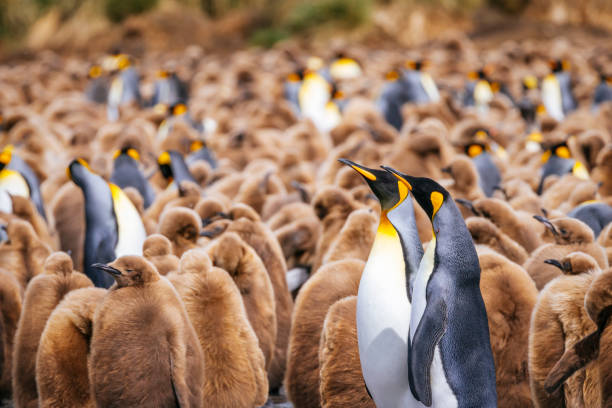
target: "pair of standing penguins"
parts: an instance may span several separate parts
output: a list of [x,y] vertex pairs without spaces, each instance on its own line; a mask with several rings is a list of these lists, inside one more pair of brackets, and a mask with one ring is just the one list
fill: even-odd
[[[495,369],[491,349],[487,317],[484,302],[479,288],[480,272],[479,260],[470,234],[454,201],[447,191],[432,179],[412,177],[383,166],[383,170],[370,169],[346,160],[340,160],[361,174],[381,204],[381,218],[376,237],[360,281],[357,304],[357,327],[359,351],[363,376],[368,390],[377,407],[497,407]],[[433,227],[433,237],[424,254],[418,235],[410,192],[429,216]]]

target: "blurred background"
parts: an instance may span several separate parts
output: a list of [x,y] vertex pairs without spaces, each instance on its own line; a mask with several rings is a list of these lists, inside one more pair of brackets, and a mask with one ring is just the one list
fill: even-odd
[[148,48],[163,50],[182,48],[192,44],[201,46],[204,50],[221,52],[249,46],[270,47],[283,42],[295,42],[306,48],[328,41],[332,37],[374,46],[388,47],[417,45],[450,31],[460,30],[481,41],[496,41],[529,37],[570,37],[576,32],[603,37],[612,31],[612,0],[311,0],[50,0],[1,0],[0,5],[0,56],[5,57],[30,51],[47,48],[63,52],[101,53],[119,43],[136,56]]

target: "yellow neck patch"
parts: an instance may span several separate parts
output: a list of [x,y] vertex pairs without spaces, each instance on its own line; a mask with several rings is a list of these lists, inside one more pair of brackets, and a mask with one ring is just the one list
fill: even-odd
[[393,237],[397,235],[397,232],[393,226],[388,218],[388,211],[382,211],[380,220],[379,225],[377,230],[377,234],[380,234]]
[[102,72],[101,67],[96,65],[97,66],[92,66],[89,71],[89,77],[92,78],[96,78],[100,76]]
[[572,174],[577,177],[581,179],[588,180],[589,178],[589,174],[587,169],[582,162],[578,161],[576,161],[572,169]]
[[190,146],[190,151],[193,152],[200,150],[204,145],[202,141],[197,140],[193,142],[192,142]]
[[14,148],[13,146],[9,144],[4,148],[0,154],[0,163],[7,165],[9,164],[12,158],[12,153]]
[[542,154],[541,158],[541,162],[544,163],[546,163],[550,158],[550,157],[552,154],[551,150],[547,150]]
[[528,141],[532,141],[534,142],[541,143],[542,141],[542,134],[539,132],[531,132],[528,137]]
[[162,152],[158,158],[158,164],[161,165],[169,165],[171,161],[171,160],[170,156],[168,152]]
[[559,157],[567,159],[571,158],[571,154],[567,146],[560,146],[555,149],[555,155]]
[[300,82],[300,76],[296,73],[292,73],[288,75],[287,80],[290,82]]
[[441,207],[443,203],[444,199],[443,194],[437,191],[433,191],[430,196],[430,199],[433,207],[432,216],[432,221],[438,211]]
[[482,146],[475,144],[469,146],[467,152],[469,157],[473,158],[483,153],[483,149]]
[[399,74],[397,71],[393,70],[394,71],[390,71],[385,75],[385,79],[388,81],[395,81],[399,78]]
[[182,104],[177,104],[173,109],[173,114],[174,116],[178,116],[183,114],[187,112],[187,108],[186,105]]

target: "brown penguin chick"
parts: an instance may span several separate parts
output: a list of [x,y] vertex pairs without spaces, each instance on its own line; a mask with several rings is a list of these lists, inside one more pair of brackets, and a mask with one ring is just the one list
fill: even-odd
[[28,222],[18,219],[13,219],[8,223],[7,228],[8,241],[0,243],[0,257],[3,261],[3,266],[5,270],[12,272],[19,282],[23,291],[31,279],[43,272],[43,264],[51,251],[48,246],[37,237],[33,228]]
[[[443,172],[448,174],[454,182],[446,188],[454,199],[459,198],[466,199],[470,201],[474,201],[485,196],[479,185],[479,180],[478,173],[472,161],[467,156],[461,155],[457,155],[448,166],[442,169]],[[467,214],[463,214],[465,219]],[[462,209],[462,215],[464,210],[466,209]]]
[[612,196],[612,145],[608,144],[598,153],[596,161],[596,166],[592,172],[592,179],[600,184],[599,192],[602,197]]
[[88,372],[88,359],[95,309],[107,293],[106,289],[89,287],[74,290],[67,294],[50,315],[42,333],[36,356],[36,382],[40,407],[58,408],[63,407],[95,407]]
[[540,196],[537,195],[528,183],[517,178],[511,178],[502,183],[501,189],[497,190],[495,197],[500,198],[508,202],[515,210],[530,213],[538,213],[542,207]]
[[53,249],[59,249],[59,241],[56,236],[52,236],[46,223],[35,207],[32,201],[28,198],[20,196],[11,196],[12,204],[12,210],[14,215],[30,223],[39,238],[48,246]]
[[584,223],[576,219],[567,217],[550,220],[540,216],[535,216],[535,218],[544,224],[554,235],[555,242],[542,245],[534,251],[523,265],[540,290],[552,279],[560,275],[559,269],[552,265],[544,263],[547,259],[559,259],[573,252],[583,252],[594,258],[600,268],[607,268],[608,264],[607,257],[605,251],[594,239],[593,231]]
[[527,260],[528,255],[524,248],[513,240],[500,230],[497,226],[487,219],[480,217],[468,217],[465,221],[475,244],[480,245],[485,245],[514,262],[521,265]]
[[165,275],[170,272],[178,270],[179,258],[173,254],[171,242],[164,235],[158,234],[153,234],[148,236],[143,244],[143,255],[148,261],[152,263],[161,275]]
[[596,325],[589,319],[584,306],[585,295],[592,281],[600,272],[595,263],[591,263],[596,269],[575,271],[570,274],[560,276],[548,283],[540,293],[531,319],[529,339],[529,375],[533,401],[537,407],[568,407],[591,406],[584,400],[583,390],[596,384],[596,372],[591,367],[578,372],[568,379],[564,386],[551,393],[546,392],[545,385],[547,376],[566,350],[586,335],[594,331]]
[[12,273],[0,268],[0,310],[1,313],[0,326],[0,398],[11,398],[12,382],[12,364],[15,334],[17,330],[18,323],[22,308],[22,303],[21,286]]
[[305,188],[301,187],[300,191],[288,193],[280,193],[267,195],[261,211],[261,218],[266,222],[273,217],[286,206],[297,203],[308,203],[310,195]]
[[378,220],[371,209],[360,209],[352,212],[348,217],[342,228],[334,240],[329,247],[323,259],[323,264],[344,259],[359,259],[365,262],[369,255],[370,250],[373,244],[378,224]]
[[15,337],[15,345],[13,357],[13,387],[14,399],[19,407],[38,407],[38,399],[35,368],[36,368],[36,355],[40,338],[46,323],[53,310],[60,302],[65,295],[72,290],[87,287],[93,285],[89,278],[81,273],[74,271],[71,258],[63,252],[57,252],[52,254],[45,260],[43,273],[33,278],[25,291],[23,307]]
[[156,194],[155,200],[153,202],[146,210],[142,219],[155,224],[157,224],[161,214],[168,203],[178,197],[179,193],[177,189],[165,189]]
[[189,166],[189,171],[193,176],[199,186],[203,188],[207,185],[206,184],[210,177],[212,170],[210,165],[206,161],[202,160],[199,160]]
[[73,183],[70,182],[63,185],[54,196],[50,206],[54,222],[54,227],[57,233],[61,250],[70,253],[74,264],[79,269],[83,267],[83,260],[84,250],[83,243],[85,239],[86,228],[85,221],[84,197],[81,189]]
[[268,225],[273,231],[281,247],[286,260],[288,269],[296,267],[311,266],[312,264],[316,246],[320,236],[321,230],[320,221],[316,216],[313,209],[310,205],[303,203],[293,203],[284,207],[273,217],[268,221]]
[[215,181],[208,185],[207,189],[207,193],[216,194],[221,194],[231,199],[235,197],[244,181],[247,176],[242,173],[232,173],[227,175],[222,178]]
[[322,230],[321,237],[318,242],[312,267],[312,271],[316,272],[318,268],[322,265],[323,258],[330,245],[342,228],[347,218],[352,211],[359,208],[359,204],[355,202],[347,191],[336,187],[329,186],[321,189],[313,199],[312,203],[317,217],[321,220]]
[[529,253],[541,245],[540,233],[544,230],[542,225],[534,221],[532,217],[518,211],[514,211],[509,204],[501,200],[493,198],[484,198],[471,203],[472,210],[474,214],[488,219],[495,224],[498,228],[512,239],[518,243]]
[[590,180],[583,180],[579,183],[577,183],[565,201],[558,206],[557,210],[565,214],[568,213],[577,206],[587,201],[592,201],[599,198],[598,193],[599,185]]
[[320,400],[322,408],[375,408],[375,404],[367,392],[361,369],[357,337],[356,318],[357,296],[349,296],[337,301],[329,308],[324,322],[319,349],[320,381]]
[[286,190],[280,178],[272,170],[268,170],[267,172],[254,175],[246,178],[235,197],[235,201],[246,204],[253,208],[257,213],[261,213],[265,200],[268,195],[279,193],[286,193]]
[[230,210],[234,219],[225,231],[237,233],[243,241],[254,249],[260,257],[266,268],[274,289],[276,317],[277,321],[277,337],[274,355],[268,369],[268,377],[271,391],[278,388],[282,382],[286,364],[287,351],[293,306],[293,300],[288,289],[286,276],[287,268],[282,249],[273,233],[264,223],[245,217],[236,218],[240,213],[256,215],[253,210],[247,211],[238,211],[248,209],[248,206],[238,205]]
[[212,242],[206,249],[213,265],[222,269],[229,273],[240,291],[249,321],[256,335],[265,359],[267,369],[274,351],[277,334],[277,325],[273,287],[264,265],[254,249],[247,245],[236,233],[227,232]]
[[318,356],[320,339],[325,317],[330,306],[338,300],[348,296],[357,294],[360,279],[365,263],[360,260],[347,259],[326,264],[303,285],[297,296],[295,306],[290,335],[286,373],[284,382],[288,397],[296,408],[320,406],[319,385],[319,361]]
[[[178,196],[170,200],[164,207],[164,211],[170,208],[179,207],[183,207],[193,209],[202,197],[201,190],[199,186],[195,183],[190,181],[182,181],[177,188],[178,192]],[[163,216],[163,210],[162,213]]]
[[212,197],[207,197],[199,201],[194,208],[194,211],[198,214],[201,219],[204,226],[209,224],[214,218],[226,212],[227,208],[220,200]]
[[608,260],[608,264],[612,266],[612,223],[611,223],[602,230],[597,240],[598,243],[603,247],[606,252]]
[[581,339],[570,348],[566,350],[562,357],[555,365],[550,372],[545,383],[548,392],[553,392],[577,371],[583,369],[586,365],[587,369],[595,367],[598,372],[598,381],[594,381],[591,387],[584,387],[584,399],[588,406],[608,407],[612,406],[612,334],[610,316],[612,312],[612,270],[609,269],[594,278],[586,294],[584,303],[587,312],[592,321],[596,324],[597,329]]
[[557,209],[560,205],[569,200],[570,195],[575,191],[578,186],[585,181],[571,174],[566,174],[559,178],[553,183],[549,185],[545,184],[545,189],[541,196],[543,207],[549,209]]
[[204,372],[201,402],[192,406],[199,406],[249,408],[266,404],[268,385],[265,368],[265,360],[256,336],[249,322],[238,288],[228,273],[222,269],[213,267],[210,260],[202,249],[194,249],[185,253],[181,259],[178,273],[170,273],[169,278],[180,295],[202,346]]
[[531,398],[527,366],[528,354],[529,321],[538,296],[538,292],[533,281],[522,267],[510,261],[504,256],[491,251],[479,251],[479,258],[481,269],[480,287],[485,304],[490,330],[491,345],[496,369],[496,384],[499,406],[507,408],[531,407]]
[[200,406],[202,401],[203,368],[202,349],[179,296],[168,280],[160,275],[152,264],[140,256],[123,256],[108,265],[95,264],[97,268],[112,275],[116,283],[99,304],[94,316],[89,367],[92,392],[97,406],[114,407],[139,406]]
[[164,211],[161,216],[158,227],[158,232],[168,238],[172,244],[173,254],[180,258],[184,252],[195,247],[199,236],[201,221],[196,212],[190,209],[182,207],[175,207]]

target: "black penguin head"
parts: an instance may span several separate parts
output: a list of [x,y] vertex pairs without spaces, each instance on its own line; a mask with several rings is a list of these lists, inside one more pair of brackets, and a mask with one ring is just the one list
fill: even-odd
[[403,183],[399,183],[397,179],[387,172],[382,170],[368,168],[345,159],[339,159],[340,162],[349,166],[361,174],[380,203],[382,211],[387,211],[393,208],[403,201],[408,195],[408,191],[406,187]]
[[553,60],[549,61],[549,66],[552,72],[555,73],[566,71],[569,69],[569,64],[567,61],[558,59],[557,60]]
[[424,69],[428,65],[428,61],[422,60],[409,60],[405,62],[405,67],[410,70],[420,71]]
[[93,173],[89,165],[85,160],[81,158],[77,158],[72,161],[66,169],[68,178],[73,181],[76,185],[82,186],[86,179]]
[[287,81],[295,83],[300,82],[304,79],[305,73],[305,68],[300,68],[295,71],[291,73],[287,76]]
[[7,165],[8,166],[12,159],[12,156],[14,147],[11,145],[7,145],[0,153],[0,170],[4,169]]
[[115,160],[120,156],[128,156],[137,161],[141,160],[140,159],[140,156],[137,150],[131,147],[125,147],[123,148],[115,151],[113,155],[113,160]]
[[433,180],[428,178],[415,177],[407,175],[387,166],[381,166],[387,171],[405,185],[428,216],[433,223],[436,215],[443,204],[453,202],[448,192],[439,184]]
[[171,167],[172,161],[171,156],[168,151],[164,151],[164,152],[160,154],[158,158],[158,162],[159,168],[164,178],[172,182],[173,177],[172,166]]

